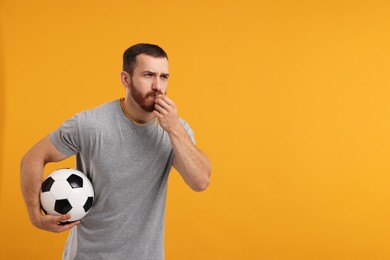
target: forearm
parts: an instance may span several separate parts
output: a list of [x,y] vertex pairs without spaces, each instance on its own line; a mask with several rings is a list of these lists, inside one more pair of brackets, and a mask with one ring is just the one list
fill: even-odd
[[43,172],[44,168],[47,163],[60,161],[65,159],[69,156],[60,153],[51,143],[49,136],[47,136],[39,142],[28,151],[21,161],[20,173],[21,181],[21,190],[29,215],[32,224],[38,228],[53,232],[61,232],[67,230],[80,223],[79,221],[74,222],[66,225],[59,225],[59,223],[65,221],[71,217],[69,214],[61,215],[60,216],[42,215],[39,196],[42,183]]
[[192,142],[190,138],[184,128],[180,125],[175,131],[171,131],[169,135],[173,148],[175,155],[173,165],[179,172],[182,176],[185,181],[193,190],[198,191],[202,191],[206,189],[209,184],[211,172],[211,165],[206,155],[195,146]]
[[200,151],[192,142],[182,124],[181,124],[177,115],[177,111],[175,103],[166,96],[164,95],[159,95],[156,99],[155,110],[153,113],[159,121],[161,127],[168,133],[174,152],[174,156],[173,165],[182,176],[186,183],[195,191],[202,191],[206,189],[209,183],[211,172],[211,166],[207,156]]
[[20,172],[21,184],[21,189],[24,200],[30,217],[31,222],[35,225],[34,220],[38,218],[41,214],[40,205],[39,193],[42,182],[43,170],[45,165],[44,161],[39,159],[35,158],[33,154],[27,153],[23,158],[21,162]]

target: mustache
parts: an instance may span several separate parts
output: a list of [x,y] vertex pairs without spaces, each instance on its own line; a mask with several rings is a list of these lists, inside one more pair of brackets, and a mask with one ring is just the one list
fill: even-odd
[[157,94],[161,94],[165,95],[166,94],[159,90],[157,91],[151,91],[146,94],[146,97],[155,96],[159,95]]

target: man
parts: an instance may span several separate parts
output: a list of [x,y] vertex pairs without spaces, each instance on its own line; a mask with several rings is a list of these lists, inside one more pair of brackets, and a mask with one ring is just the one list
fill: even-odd
[[[21,185],[24,198],[32,224],[40,229],[56,232],[60,232],[71,229],[62,259],[112,259],[157,260],[164,259],[164,250],[163,246],[165,205],[168,173],[173,165],[187,183],[194,191],[204,191],[209,183],[211,168],[209,160],[194,144],[193,133],[188,124],[178,116],[175,103],[165,95],[169,76],[167,54],[159,46],[150,44],[137,44],[126,50],[123,56],[123,70],[121,74],[121,80],[126,90],[125,98],[107,103],[94,109],[81,112],[63,123],[61,127],[48,135],[29,150],[23,158],[21,164]],[[95,192],[95,204],[83,220],[64,225],[58,224],[69,219],[69,215],[55,216],[43,215],[40,209],[39,194],[45,164],[63,160],[72,155],[77,155],[77,168],[88,176],[93,184]]]

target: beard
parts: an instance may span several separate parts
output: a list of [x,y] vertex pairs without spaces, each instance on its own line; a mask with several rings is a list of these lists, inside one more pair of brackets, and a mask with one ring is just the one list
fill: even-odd
[[[130,93],[133,100],[146,112],[152,113],[155,109],[155,97],[159,94],[163,94],[163,92],[159,91],[151,91],[145,94],[144,94],[137,90],[137,89],[133,82],[131,81]],[[151,96],[153,98],[151,103],[150,99]]]

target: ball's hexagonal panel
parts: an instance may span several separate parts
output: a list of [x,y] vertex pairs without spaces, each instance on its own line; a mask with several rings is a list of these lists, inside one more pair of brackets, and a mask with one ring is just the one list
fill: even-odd
[[56,181],[65,180],[71,175],[71,169],[69,169],[63,168],[65,169],[60,169],[56,170],[49,175]]
[[94,197],[94,190],[92,184],[89,179],[85,178],[84,181],[83,190],[84,188],[85,194],[89,197]]
[[79,188],[83,187],[83,178],[75,174],[71,174],[67,179],[68,182],[72,188]]
[[70,216],[72,217],[68,220],[66,221],[73,221],[78,220],[82,218],[86,215],[86,212],[85,212],[83,207],[79,207],[75,208],[72,208],[72,209],[68,214],[72,215]]
[[57,212],[61,214],[66,214],[73,208],[67,199],[62,199],[60,200],[56,200],[55,203],[54,210]]
[[55,181],[54,180],[53,178],[49,176],[42,184],[41,192],[42,190],[42,192],[46,192],[50,191],[50,189]]
[[61,180],[59,181],[55,181],[50,190],[50,192],[56,200],[60,199],[64,199],[68,198],[72,190],[72,188],[66,180]]
[[41,205],[47,215],[47,212],[52,211],[54,210],[55,200],[51,193],[49,192],[45,192],[40,194],[40,199]]
[[83,207],[88,198],[88,197],[85,193],[84,189],[78,188],[74,189],[72,189],[72,191],[69,197],[68,198],[69,201],[73,208],[74,207]]

